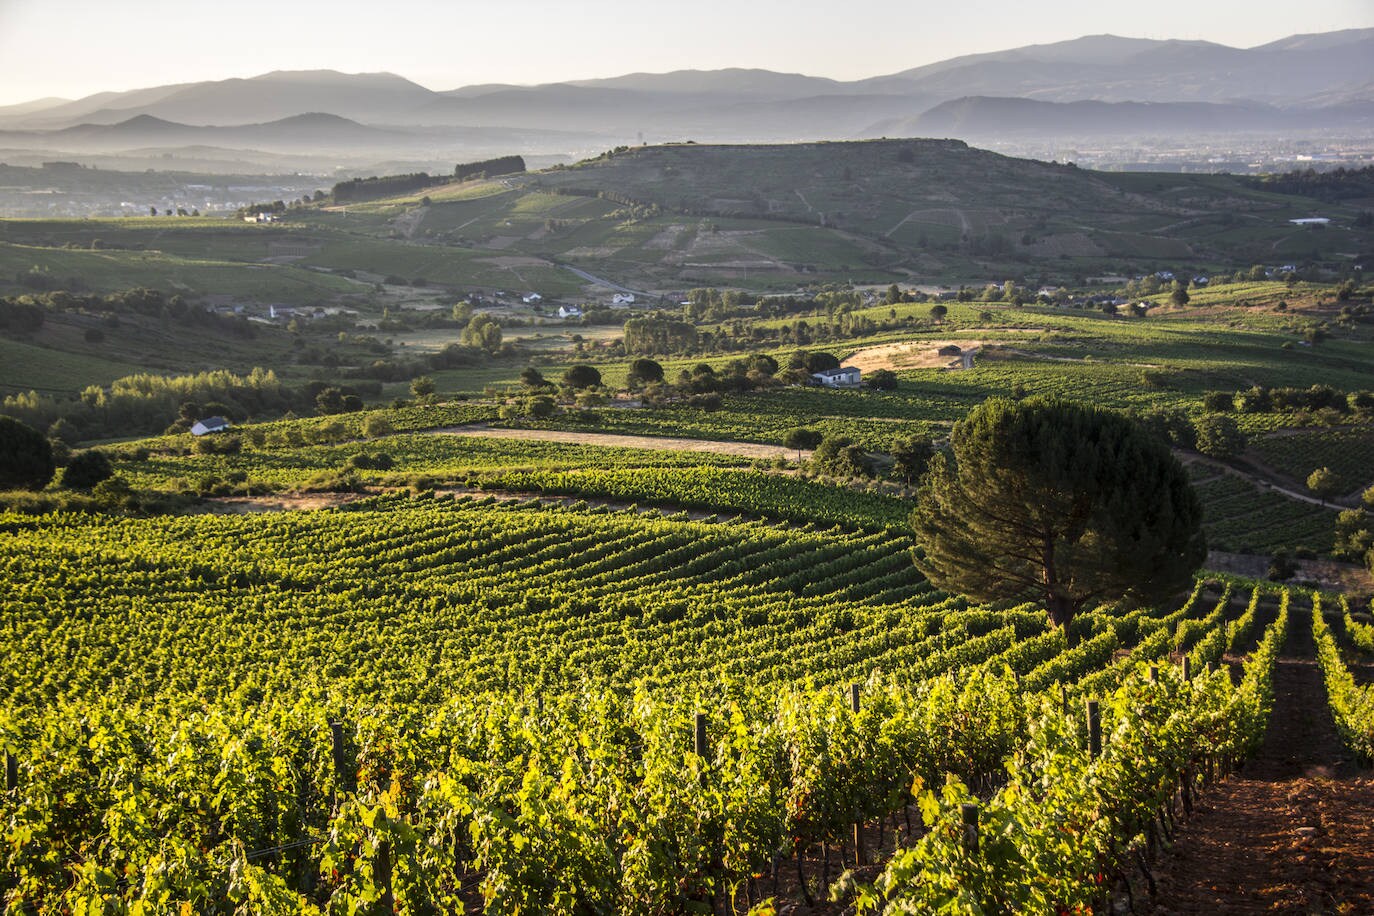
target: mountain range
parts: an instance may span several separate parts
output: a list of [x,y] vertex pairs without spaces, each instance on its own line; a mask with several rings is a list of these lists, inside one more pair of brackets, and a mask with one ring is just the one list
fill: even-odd
[[610,145],[692,139],[711,142],[777,142],[913,135],[979,139],[1002,136],[1086,136],[1124,132],[1141,134],[1369,130],[1374,120],[1374,28],[1294,36],[1246,50],[1208,42],[1095,36],[955,58],[878,77],[848,82],[754,69],[649,73],[530,86],[491,84],[436,91],[391,73],[346,74],[333,71],[276,71],[252,78],[197,82],[97,94],[78,100],[46,99],[0,108],[0,149],[87,154],[201,148],[299,154],[365,150],[383,156],[444,159],[490,149],[569,158]]

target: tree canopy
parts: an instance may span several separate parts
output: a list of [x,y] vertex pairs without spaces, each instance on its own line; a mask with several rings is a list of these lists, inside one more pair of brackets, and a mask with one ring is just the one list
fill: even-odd
[[568,368],[562,375],[562,383],[569,388],[582,389],[598,386],[602,383],[600,372],[594,367],[582,363]]
[[630,365],[627,378],[628,382],[632,387],[636,387],[664,381],[664,371],[662,365],[652,359],[641,358],[633,360]]
[[1184,470],[1166,444],[1121,415],[1103,409],[1050,399],[1009,400],[998,398],[984,402],[954,427],[948,452],[935,456],[922,483],[911,519],[919,549],[916,565],[938,587],[984,600],[1043,600],[1052,622],[1063,627],[1085,606],[1117,598],[1140,603],[1161,602],[1187,586],[1206,554],[1201,507]]
[[782,443],[785,448],[798,450],[798,460],[801,460],[801,451],[815,449],[824,440],[824,435],[818,430],[800,427],[787,430],[783,435]]
[[503,335],[501,327],[495,318],[485,312],[472,315],[462,333],[462,341],[464,345],[494,353],[500,350],[502,343]]
[[1195,423],[1197,450],[1204,455],[1221,460],[1228,460],[1236,457],[1244,451],[1247,445],[1247,438],[1234,419],[1226,414],[1204,416]]
[[0,416],[0,490],[13,489],[42,489],[52,478],[55,468],[51,445],[42,433],[26,424],[7,416]]
[[74,456],[63,472],[61,482],[62,486],[72,489],[89,490],[97,484],[113,476],[113,468],[107,456],[99,450],[93,449],[81,452]]

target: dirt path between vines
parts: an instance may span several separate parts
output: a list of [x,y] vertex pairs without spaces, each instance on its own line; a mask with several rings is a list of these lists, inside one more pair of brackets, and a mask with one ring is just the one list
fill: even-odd
[[[513,429],[493,428],[479,423],[432,430],[432,434],[487,438],[500,438],[640,449],[711,453],[751,458],[773,459],[778,457],[796,459],[799,452],[781,446],[756,443],[678,438],[545,429]],[[809,457],[810,452],[802,451],[801,457]]]
[[1240,772],[1204,793],[1191,820],[1181,828],[1175,848],[1159,863],[1155,914],[1374,914],[1374,774],[1358,765],[1341,741],[1330,713],[1310,631],[1310,611],[1295,604],[1288,643],[1275,669],[1275,706],[1262,747]]

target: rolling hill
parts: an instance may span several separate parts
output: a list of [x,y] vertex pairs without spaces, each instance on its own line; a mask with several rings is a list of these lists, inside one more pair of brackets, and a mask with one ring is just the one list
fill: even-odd
[[[1338,196],[1330,202],[1280,192],[1253,180],[1226,175],[1100,172],[1062,164],[1007,157],[948,139],[739,146],[696,144],[625,148],[579,164],[493,180],[431,186],[395,199],[295,209],[271,228],[155,220],[0,223],[0,275],[10,277],[36,266],[56,277],[80,276],[91,285],[159,285],[168,267],[154,252],[187,262],[181,281],[189,295],[215,293],[238,263],[245,292],[263,282],[263,262],[284,258],[294,267],[415,286],[528,290],[574,298],[614,284],[656,294],[714,285],[782,291],[821,282],[981,283],[1013,277],[1077,278],[1158,270],[1233,271],[1255,264],[1350,264],[1374,254],[1374,233],[1355,219],[1370,202]],[[1321,228],[1297,226],[1289,220],[1318,215],[1332,220]]]

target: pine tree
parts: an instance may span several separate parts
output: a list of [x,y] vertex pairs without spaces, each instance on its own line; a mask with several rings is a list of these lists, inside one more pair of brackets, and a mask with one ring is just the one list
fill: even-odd
[[1123,416],[1103,409],[1042,398],[1014,401],[999,398],[986,401],[954,427],[949,451],[936,456],[922,482],[912,520],[918,546],[916,565],[937,587],[983,600],[1042,600],[1053,623],[1065,627],[1082,608],[1118,598],[1140,603],[1160,602],[1186,587],[1206,554],[1201,507],[1182,467],[1165,444]]

